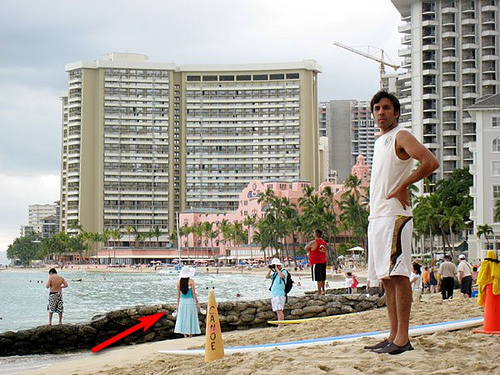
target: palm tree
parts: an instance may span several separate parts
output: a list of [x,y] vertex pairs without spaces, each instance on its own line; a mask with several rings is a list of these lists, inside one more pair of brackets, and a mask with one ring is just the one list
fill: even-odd
[[226,245],[227,243],[227,241],[231,238],[231,234],[232,230],[231,225],[228,221],[227,219],[223,219],[219,224],[219,229],[223,237],[223,240]]
[[485,238],[487,243],[489,244],[489,240],[488,236],[491,235],[493,235],[493,228],[487,224],[483,224],[485,225],[478,225],[477,227],[477,231],[476,235],[480,240],[482,236],[483,237]]
[[250,227],[254,227],[256,222],[255,217],[251,216],[246,216],[243,221],[243,225],[247,226],[248,236],[247,242],[250,244],[252,243],[252,240],[250,235],[251,231],[250,232]]
[[195,242],[198,246],[201,246],[202,244],[202,237],[204,233],[203,223],[198,223],[192,226],[192,232],[195,236],[196,237]]
[[160,246],[159,242],[159,238],[162,234],[162,233],[161,229],[157,226],[155,226],[151,233],[156,239],[157,244],[158,248]]
[[452,258],[455,259],[455,254],[454,237],[453,228],[457,228],[459,230],[463,230],[466,226],[464,222],[463,216],[458,206],[451,206],[453,207],[448,207],[444,209],[444,215],[442,219],[443,224],[448,224],[448,228],[450,233],[450,237]]
[[[122,238],[122,234],[119,228],[117,228],[110,231],[111,236],[115,241],[118,241]],[[114,252],[113,250],[114,259],[116,259],[116,242],[115,243],[113,247]]]
[[267,211],[269,209],[269,205],[273,199],[277,198],[276,197],[272,188],[268,187],[263,193],[259,193],[257,201],[259,204],[263,204],[263,211]]
[[494,221],[496,222],[500,222],[500,199],[496,199],[495,203],[494,214]]
[[131,248],[131,233],[135,230],[131,227],[133,226],[128,225],[126,226],[125,227],[125,232],[127,233],[128,237],[129,248],[130,246]]

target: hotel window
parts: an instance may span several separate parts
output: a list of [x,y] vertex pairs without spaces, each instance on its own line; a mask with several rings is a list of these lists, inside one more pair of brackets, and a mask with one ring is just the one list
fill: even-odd
[[500,185],[493,185],[492,196],[493,194],[493,199],[500,199]]
[[492,117],[492,127],[500,127],[500,117]]
[[500,176],[500,161],[492,161],[492,175],[495,176]]
[[500,139],[498,138],[494,138],[492,142],[492,152],[500,152]]
[[250,81],[251,79],[251,75],[238,75],[237,78],[238,81]]
[[258,75],[253,75],[253,80],[256,81],[268,80],[268,75],[266,74],[260,74]]
[[299,73],[287,73],[286,76],[287,79],[299,79]]

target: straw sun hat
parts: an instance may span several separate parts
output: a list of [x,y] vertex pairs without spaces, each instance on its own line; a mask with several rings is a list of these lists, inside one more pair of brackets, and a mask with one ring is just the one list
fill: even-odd
[[180,278],[184,278],[193,277],[195,274],[195,269],[188,266],[183,266],[179,275]]

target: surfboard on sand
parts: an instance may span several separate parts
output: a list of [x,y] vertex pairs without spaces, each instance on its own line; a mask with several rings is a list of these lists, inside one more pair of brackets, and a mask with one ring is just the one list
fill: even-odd
[[333,319],[336,317],[341,316],[343,315],[332,315],[334,316],[316,317],[301,319],[290,320],[276,321],[269,321],[266,323],[275,325],[282,324],[286,325],[291,324],[297,324],[314,321],[318,320],[329,319]]
[[[353,334],[313,339],[274,343],[234,347],[228,347],[224,348],[224,353],[227,354],[268,351],[277,348],[281,350],[298,348],[299,347],[321,345],[327,345],[334,342],[350,342],[365,337],[376,338],[380,339],[387,336],[388,331],[374,331],[370,332]],[[483,317],[479,317],[468,319],[422,325],[411,327],[409,332],[411,337],[443,331],[451,331],[455,330],[475,327],[483,324]],[[205,349],[186,349],[182,350],[159,350],[159,353],[181,355],[205,355]]]

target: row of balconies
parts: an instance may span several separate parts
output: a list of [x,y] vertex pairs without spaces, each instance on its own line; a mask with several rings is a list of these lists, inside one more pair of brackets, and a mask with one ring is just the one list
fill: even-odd
[[262,81],[254,82],[245,84],[241,83],[229,82],[219,82],[216,84],[211,84],[204,82],[195,84],[192,82],[186,85],[186,92],[203,90],[204,91],[210,90],[217,91],[239,91],[262,90],[268,90],[273,89],[277,90],[290,89],[300,89],[300,84],[297,82],[285,82],[279,83],[275,81],[270,82]]
[[154,108],[169,108],[169,103],[164,99],[155,101],[151,101],[151,98],[146,101],[126,100],[113,100],[107,99],[103,102],[105,107],[112,107],[135,108],[139,109]]
[[288,115],[284,114],[276,116],[265,116],[261,115],[251,116],[242,116],[234,115],[231,117],[209,117],[206,115],[201,115],[196,116],[192,115],[188,116],[186,120],[189,121],[194,122],[203,120],[205,122],[218,122],[222,123],[227,122],[231,123],[233,121],[237,119],[239,121],[245,121],[251,124],[254,121],[264,121],[268,122],[279,121],[285,119],[287,121],[300,120],[300,115]]
[[150,83],[136,83],[116,82],[107,82],[106,87],[119,89],[123,88],[124,89],[159,89],[168,90],[170,85],[166,84],[154,82]]

